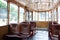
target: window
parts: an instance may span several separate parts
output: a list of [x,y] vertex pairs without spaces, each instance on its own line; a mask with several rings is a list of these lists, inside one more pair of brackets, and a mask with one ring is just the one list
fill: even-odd
[[28,21],[28,12],[26,12],[26,21]]
[[33,21],[36,21],[36,12],[33,12]]
[[[28,13],[28,16],[27,16],[28,17],[28,21],[32,21],[32,13],[30,12]],[[29,16],[29,17],[28,16]]]
[[33,21],[33,13],[31,12],[29,12],[29,21]]
[[39,12],[35,12],[36,14],[36,21],[39,21],[39,14],[38,16]]
[[60,6],[58,6],[58,22],[60,25]]
[[57,21],[57,19],[56,10],[52,11],[51,13],[51,11],[47,12],[33,12],[33,20],[36,21]]
[[48,12],[47,11],[46,14],[46,21],[49,21],[50,19],[51,14],[50,17]]
[[10,15],[9,22],[10,23],[17,23],[18,21],[18,9],[17,5],[16,5],[12,3],[10,3],[10,12],[9,17]]
[[49,12],[47,13],[48,21],[52,21],[52,18],[51,17],[53,16],[51,12]]
[[45,21],[45,12],[40,12],[39,15],[39,21]]
[[31,14],[30,10],[29,12],[28,10],[26,13],[26,21],[32,21],[31,16],[32,18]]
[[56,12],[56,10],[52,11],[53,12],[49,11],[51,12],[46,12],[46,21],[57,21]]
[[20,19],[19,17],[19,22],[23,22],[24,20],[23,21],[24,10],[21,6],[20,9],[20,17],[19,15]]
[[30,14],[30,19],[28,20],[32,21],[32,13],[30,11],[29,16]]
[[0,0],[0,26],[3,26],[7,24],[7,2],[3,0]]
[[54,20],[52,21],[57,21],[56,10],[55,8],[53,14]]

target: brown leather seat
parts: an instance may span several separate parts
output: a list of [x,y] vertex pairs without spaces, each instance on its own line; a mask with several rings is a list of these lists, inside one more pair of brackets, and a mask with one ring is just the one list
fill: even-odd
[[31,32],[32,37],[36,32],[35,28],[36,30],[36,22],[30,22]]
[[27,34],[29,34],[30,30],[30,25],[26,23],[21,23],[20,26],[20,33],[25,34],[29,33]]
[[[58,39],[59,37],[57,36],[59,36],[60,24],[59,24],[55,22],[52,23],[51,21],[49,24],[49,36],[51,40],[52,40],[56,38]],[[53,39],[53,37],[54,37],[54,38]]]
[[26,37],[30,37],[31,33],[30,28],[30,24],[26,23],[20,23],[20,26],[19,30],[20,28],[18,36],[23,37],[23,38]]
[[31,36],[33,36],[35,34],[36,22],[32,21],[28,22],[23,22],[21,23],[29,24]]
[[8,30],[9,33],[7,34],[12,34],[17,32],[17,24],[9,24],[9,32]]
[[30,26],[34,27],[35,29],[36,25],[36,22],[30,22]]

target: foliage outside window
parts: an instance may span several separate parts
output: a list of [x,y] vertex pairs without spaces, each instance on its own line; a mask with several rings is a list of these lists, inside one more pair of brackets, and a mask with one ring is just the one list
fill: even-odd
[[0,0],[0,26],[3,26],[7,24],[7,2],[3,0]]
[[16,5],[12,3],[10,3],[10,13],[9,16],[10,16],[9,20],[10,18],[9,23],[17,23],[18,21],[18,9],[17,5]]

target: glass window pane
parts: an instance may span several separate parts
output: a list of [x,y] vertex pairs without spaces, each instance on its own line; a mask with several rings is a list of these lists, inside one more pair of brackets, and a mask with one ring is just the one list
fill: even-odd
[[54,13],[54,21],[57,21],[56,10],[55,8]]
[[24,20],[23,21],[24,10],[21,6],[20,8],[20,15],[19,22],[23,22]]
[[51,16],[51,12],[49,12],[48,15],[48,20],[51,21],[51,17],[52,15],[53,17],[53,13]]
[[12,3],[10,5],[10,18],[9,23],[17,23],[18,21],[18,9],[17,5],[16,5]]
[[30,10],[29,13],[27,10],[26,15],[26,21],[32,21],[32,18]]
[[29,12],[29,21],[32,21],[32,14],[33,13]]
[[49,13],[47,11],[46,14],[46,21],[49,21],[49,16],[48,18]]
[[36,12],[33,12],[33,21],[36,21]]
[[26,21],[28,21],[28,12],[26,12]]
[[40,13],[36,12],[36,21],[39,21],[38,17],[39,19],[39,16],[38,14]]
[[58,23],[60,23],[60,6],[58,6]]
[[45,12],[40,12],[39,17],[39,21],[45,21]]
[[0,26],[6,25],[7,23],[7,2],[3,0],[0,0]]

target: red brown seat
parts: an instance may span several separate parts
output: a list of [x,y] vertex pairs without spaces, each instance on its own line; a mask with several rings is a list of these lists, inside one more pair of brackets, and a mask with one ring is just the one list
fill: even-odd
[[25,34],[29,34],[30,32],[30,25],[26,23],[21,23],[20,26],[20,33]]
[[17,24],[9,24],[9,29],[8,34],[12,34],[17,32]]
[[30,24],[32,36],[36,33],[36,22],[30,22]]
[[57,39],[57,40],[59,39],[58,35],[59,37],[60,28],[60,24],[53,22],[52,24],[52,21],[50,25],[49,23],[49,36],[51,40],[55,39],[56,37]]

